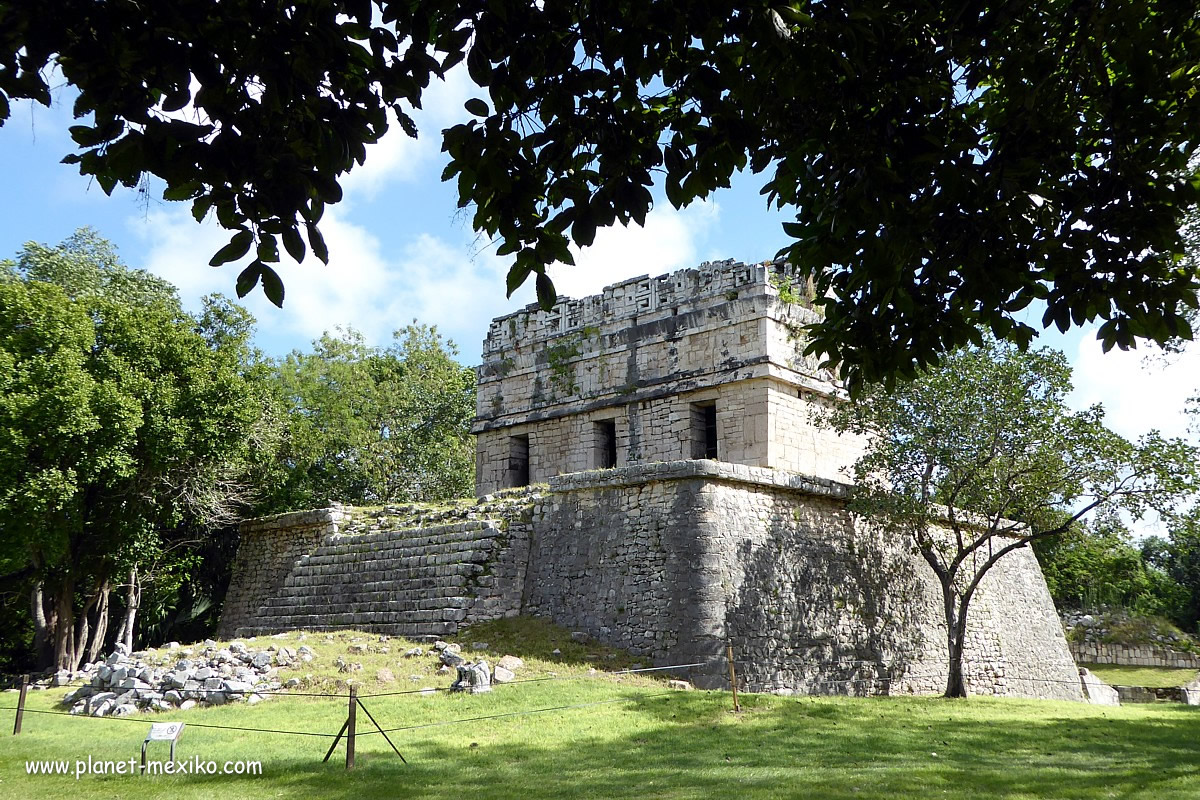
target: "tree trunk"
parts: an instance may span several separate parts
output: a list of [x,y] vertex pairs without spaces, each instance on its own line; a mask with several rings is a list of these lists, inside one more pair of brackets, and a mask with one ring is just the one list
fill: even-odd
[[43,582],[39,580],[34,583],[30,596],[31,614],[35,628],[34,645],[34,652],[39,666],[48,664],[52,656],[51,643],[52,631],[46,613],[44,602]]
[[55,670],[69,669],[73,659],[74,643],[74,588],[70,577],[64,579],[59,589],[55,611],[56,621],[54,632],[55,645],[53,666]]
[[109,580],[105,579],[101,586],[96,611],[96,623],[93,630],[92,638],[87,651],[87,660],[94,663],[101,654],[107,633],[109,610],[109,598],[111,587]]
[[89,614],[96,603],[98,598],[98,592],[90,597],[78,616],[72,655],[69,669],[73,672],[77,671],[84,653],[90,631]]
[[126,598],[126,610],[116,639],[125,645],[132,652],[137,611],[140,604],[141,590],[137,567],[135,566],[130,569]]
[[953,576],[948,575],[941,578],[944,607],[947,629],[948,675],[944,698],[967,698],[967,692],[963,675],[963,659],[965,643],[966,620],[965,605],[960,610],[955,594]]

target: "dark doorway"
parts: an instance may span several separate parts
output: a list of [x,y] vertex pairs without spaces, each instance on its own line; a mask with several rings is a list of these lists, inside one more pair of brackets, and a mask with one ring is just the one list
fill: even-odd
[[716,411],[716,406],[715,402],[692,404],[691,409],[692,414],[691,423],[691,457],[695,459],[718,459],[718,445]]

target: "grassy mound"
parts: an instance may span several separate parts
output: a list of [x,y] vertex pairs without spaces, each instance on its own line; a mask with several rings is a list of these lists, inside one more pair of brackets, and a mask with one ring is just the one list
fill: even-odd
[[1103,681],[1111,685],[1134,686],[1161,688],[1182,686],[1197,678],[1199,671],[1192,669],[1184,669],[1111,665],[1100,665],[1080,664],[1095,674]]

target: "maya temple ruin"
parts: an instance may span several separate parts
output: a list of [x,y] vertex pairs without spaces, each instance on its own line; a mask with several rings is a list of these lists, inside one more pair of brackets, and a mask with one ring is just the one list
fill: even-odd
[[[812,413],[840,396],[834,377],[805,356],[800,326],[814,318],[801,284],[786,262],[746,264],[729,261],[618,283],[586,299],[561,299],[548,313],[533,306],[491,321],[478,372],[476,500],[440,508],[398,505],[367,511],[340,506],[244,522],[221,627],[224,636],[349,627],[411,637],[447,636],[474,622],[515,615],[536,615],[662,664],[703,662],[689,674],[698,687],[726,688],[725,644],[737,652],[740,688],[784,693],[919,694],[941,692],[946,683],[945,626],[938,583],[922,558],[846,511],[847,473],[863,443],[818,425]],[[1082,700],[1079,677],[1034,553],[1022,547],[990,570],[971,606],[965,669],[969,692]]]

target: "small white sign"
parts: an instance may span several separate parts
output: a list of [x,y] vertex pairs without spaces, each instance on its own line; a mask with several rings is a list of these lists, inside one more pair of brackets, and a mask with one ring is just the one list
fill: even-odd
[[151,729],[146,741],[169,741],[173,742],[179,738],[185,726],[185,723],[173,722],[166,723],[152,723]]

